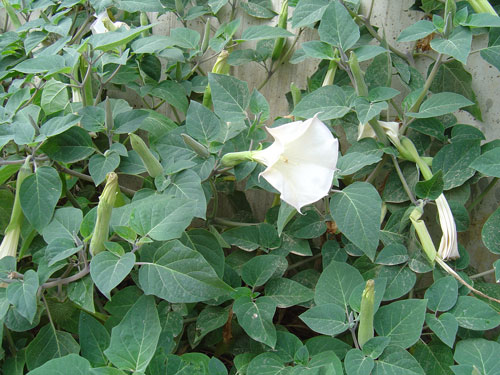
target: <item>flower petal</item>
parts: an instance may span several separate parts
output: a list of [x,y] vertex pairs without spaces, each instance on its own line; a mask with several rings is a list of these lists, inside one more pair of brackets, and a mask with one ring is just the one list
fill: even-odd
[[440,224],[442,231],[442,235],[438,251],[438,255],[443,259],[454,259],[459,257],[456,226],[451,210],[445,197],[442,193],[436,200]]

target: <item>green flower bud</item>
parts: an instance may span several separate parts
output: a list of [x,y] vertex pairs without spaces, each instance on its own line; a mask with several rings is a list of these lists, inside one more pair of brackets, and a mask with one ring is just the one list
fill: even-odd
[[300,101],[301,99],[301,90],[292,82],[290,86],[290,89],[292,97],[293,103],[293,105],[295,108]]
[[353,52],[351,52],[349,60],[349,64],[355,83],[356,87],[356,91],[359,96],[368,96],[368,88],[365,82],[362,71],[359,65],[356,54]]
[[373,326],[374,314],[374,280],[371,279],[366,282],[365,288],[362,294],[362,298],[361,302],[359,319],[358,336],[358,342],[361,347],[369,340],[374,337],[374,330]]
[[423,213],[423,209],[420,207],[415,207],[415,208],[410,215],[410,220],[419,238],[422,248],[431,264],[433,265],[435,261],[437,252],[431,237],[428,231],[424,221],[420,219]]
[[[229,55],[228,51],[222,50],[219,55],[212,69],[212,73],[221,74],[228,74],[230,66],[227,63],[227,59]],[[205,107],[210,108],[212,103],[211,94],[211,89],[209,85],[207,85],[204,94],[203,98],[203,102],[202,102]]]
[[129,134],[129,135],[132,148],[139,156],[143,162],[146,168],[149,175],[154,178],[158,176],[163,174],[163,168],[159,161],[155,157],[142,139],[142,138],[132,133]]
[[[287,26],[288,12],[288,0],[283,0],[278,21],[277,28],[281,28],[286,30]],[[275,61],[279,59],[281,55],[283,49],[286,43],[286,38],[281,37],[276,39],[274,47],[272,54],[272,60]]]
[[338,65],[336,61],[335,60],[331,60],[326,74],[323,81],[322,86],[332,85],[334,81],[335,76]]
[[106,180],[106,184],[100,197],[99,198],[99,203],[97,209],[97,218],[90,245],[91,254],[95,256],[97,254],[105,250],[104,243],[108,239],[109,231],[109,225],[113,207],[115,203],[118,190],[118,177],[116,173],[112,172],[107,174]]
[[182,133],[181,136],[183,139],[186,145],[189,147],[201,157],[205,159],[206,159],[211,155],[210,153],[205,146],[198,142],[187,134]]
[[234,152],[225,154],[221,159],[221,162],[222,166],[229,167],[233,167],[242,162],[247,161],[254,161],[253,156],[254,151],[243,151],[241,152]]
[[468,0],[469,3],[472,7],[476,13],[488,13],[493,15],[498,16],[498,15],[495,10],[487,0]]

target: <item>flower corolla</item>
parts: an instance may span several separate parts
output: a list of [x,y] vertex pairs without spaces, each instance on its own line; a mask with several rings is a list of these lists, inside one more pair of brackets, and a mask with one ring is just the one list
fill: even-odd
[[303,121],[298,121],[267,129],[270,134],[274,139],[274,143],[267,148],[259,151],[253,151],[252,156],[253,160],[260,162],[267,167],[260,175],[264,178],[276,189],[281,193],[281,199],[299,211],[304,206],[315,202],[329,194],[337,162],[339,145],[338,141],[324,123],[315,116],[313,118]]
[[442,194],[435,200],[437,207],[442,234],[438,254],[442,260],[459,258],[456,225],[449,205],[444,195]]
[[0,246],[0,259],[9,256],[16,257],[16,254],[21,230],[20,225],[9,230],[7,230],[3,239]]
[[[390,140],[397,146],[399,145],[399,122],[392,122],[378,121],[378,123],[382,128],[385,132]],[[358,141],[363,138],[376,138],[376,134],[371,125],[367,123],[365,124],[359,123],[358,128]]]
[[126,23],[117,21],[118,22],[112,22],[109,17],[106,10],[97,15],[93,15],[97,18],[92,24],[90,28],[93,34],[98,34],[105,33],[109,31],[114,31],[119,28],[123,26],[128,29],[130,28]]

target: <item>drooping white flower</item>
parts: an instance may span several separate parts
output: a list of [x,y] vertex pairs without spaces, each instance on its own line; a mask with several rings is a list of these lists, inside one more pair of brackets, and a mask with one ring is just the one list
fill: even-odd
[[438,254],[442,260],[459,258],[456,225],[450,207],[443,193],[434,201],[436,202],[442,234]]
[[90,28],[93,34],[105,33],[109,31],[114,31],[122,26],[123,26],[129,29],[129,27],[126,23],[118,21],[116,22],[112,22],[109,17],[106,10],[97,15],[93,15],[97,18],[92,24]]
[[263,150],[252,152],[252,158],[268,167],[261,174],[271,185],[281,193],[281,199],[295,208],[299,211],[303,206],[313,203],[326,196],[330,190],[338,157],[338,141],[324,123],[315,116],[313,118],[303,121],[297,121],[273,128],[267,129],[275,141],[272,145]]
[[7,230],[3,239],[0,245],[0,259],[7,256],[16,257],[17,249],[21,230],[20,225]]
[[[392,122],[378,121],[379,124],[383,129],[393,144],[394,143],[399,146],[399,122]],[[358,141],[363,138],[376,138],[376,133],[372,128],[370,124],[366,123],[366,124],[359,123],[358,130]]]

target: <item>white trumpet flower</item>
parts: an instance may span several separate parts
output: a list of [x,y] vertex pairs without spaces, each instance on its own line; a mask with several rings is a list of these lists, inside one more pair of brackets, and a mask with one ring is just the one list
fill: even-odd
[[273,128],[267,129],[275,141],[272,145],[263,150],[252,152],[252,159],[263,164],[267,167],[260,175],[264,178],[276,189],[281,193],[281,199],[299,211],[304,206],[315,202],[329,194],[337,162],[339,145],[338,141],[324,123],[315,116],[313,118],[303,121],[297,121]]
[[459,257],[456,225],[450,207],[443,193],[435,200],[437,207],[442,234],[442,235],[438,252],[439,257],[444,260],[460,258]]
[[97,18],[92,24],[90,28],[93,34],[98,34],[105,33],[109,31],[114,31],[119,28],[123,26],[128,29],[130,28],[126,23],[118,21],[116,22],[112,22],[109,17],[106,10],[97,15],[93,15]]

